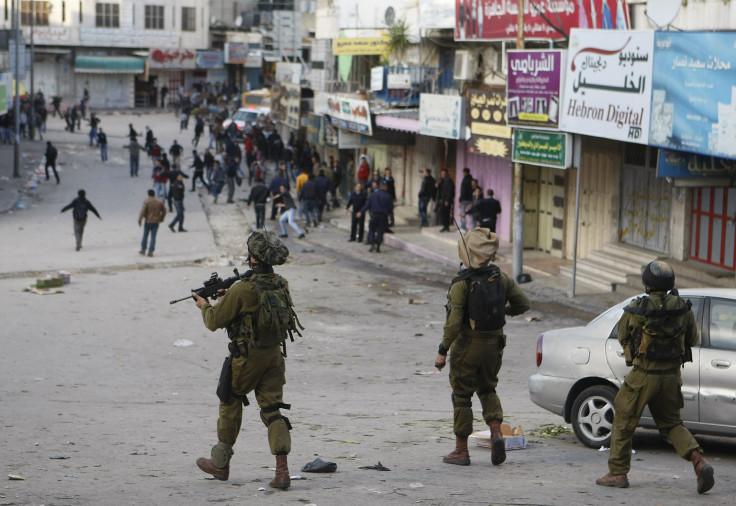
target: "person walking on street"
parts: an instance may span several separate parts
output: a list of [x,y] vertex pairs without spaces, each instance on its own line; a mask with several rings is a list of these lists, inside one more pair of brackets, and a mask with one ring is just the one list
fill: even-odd
[[371,193],[368,197],[365,204],[357,216],[359,218],[364,215],[366,211],[370,211],[371,215],[369,223],[368,241],[370,244],[370,252],[380,253],[380,247],[383,241],[383,235],[387,227],[388,221],[388,217],[393,208],[393,199],[387,191],[387,186],[385,182],[382,182],[377,190]]
[[219,194],[223,188],[226,179],[224,170],[218,160],[215,160],[212,172],[212,180],[211,193],[214,199],[213,201],[216,205]]
[[367,196],[364,191],[362,183],[357,183],[355,186],[355,191],[349,195],[345,213],[348,213],[352,206],[350,237],[348,242],[363,242],[365,219],[365,215],[360,212],[366,204]]
[[505,445],[500,426],[503,419],[503,409],[496,390],[506,341],[504,332],[505,316],[519,316],[530,309],[530,299],[513,280],[493,264],[499,244],[498,236],[486,229],[478,228],[465,233],[458,243],[458,253],[464,267],[452,281],[447,296],[447,312],[443,337],[435,359],[435,367],[440,371],[446,366],[446,355],[450,352],[450,372],[449,377],[454,415],[455,450],[443,458],[443,463],[459,465],[470,465],[470,458],[467,446],[467,438],[473,431],[472,395],[477,394],[482,407],[482,415],[491,432],[491,463],[498,466],[506,460]]
[[228,192],[227,203],[230,204],[234,203],[233,199],[234,195],[237,173],[238,166],[235,158],[228,157],[226,173],[226,180],[228,188]]
[[76,242],[76,251],[80,251],[82,248],[82,240],[88,214],[88,211],[92,211],[101,221],[102,219],[92,203],[86,199],[86,194],[85,190],[81,189],[78,192],[78,197],[60,211],[63,213],[70,209],[73,209],[74,230]]
[[107,137],[105,133],[101,127],[97,135],[98,144],[100,148],[101,158],[102,162],[108,162],[108,146]]
[[60,184],[60,179],[56,167],[56,163],[58,152],[56,148],[52,145],[51,141],[47,141],[47,146],[45,154],[45,173],[47,182],[49,179],[49,167],[51,167],[55,176],[57,184]]
[[308,173],[306,182],[301,187],[298,197],[299,201],[303,204],[303,209],[306,216],[305,228],[312,226],[317,227],[317,219],[315,213],[319,197],[319,190],[315,181],[314,175],[312,173]]
[[[385,168],[384,171],[383,181],[385,182],[387,187],[387,191],[392,198],[394,203],[396,202],[396,198],[395,181],[392,175],[392,172],[390,168]],[[394,216],[393,205],[392,209],[389,215],[388,220],[388,225],[385,233],[393,233],[390,227],[394,226]]]
[[128,149],[130,153],[130,177],[138,177],[140,154],[141,151],[145,151],[145,147],[141,145],[137,142],[136,138],[133,134],[130,138],[130,143],[122,148]]
[[177,140],[174,140],[172,145],[169,150],[169,153],[172,157],[172,162],[173,166],[177,168],[181,168],[180,163],[183,150],[182,146],[178,144]]
[[630,470],[633,435],[645,408],[648,407],[660,433],[675,449],[681,458],[692,462],[697,479],[697,492],[702,495],[714,486],[714,469],[703,456],[703,450],[697,441],[683,424],[680,411],[683,406],[681,367],[692,359],[692,348],[700,343],[696,321],[690,302],[683,300],[675,289],[675,274],[671,266],[662,261],[653,261],[646,266],[641,278],[647,295],[632,300],[618,322],[618,339],[623,349],[627,366],[633,366],[632,370],[627,374],[614,402],[615,410],[608,461],[609,473],[595,481],[600,486],[627,488],[629,484],[627,475]]
[[[149,188],[148,193],[148,197],[145,201],[139,215],[138,221],[139,227],[143,225],[144,229],[139,255],[145,255],[148,246],[148,256],[152,257],[155,249],[156,237],[159,225],[164,219],[166,215],[166,209],[163,203],[155,197],[155,192]],[[150,244],[148,240],[150,234]],[[145,219],[145,224],[142,223]]]
[[183,181],[184,177],[183,173],[179,172],[176,176],[176,180],[170,185],[169,194],[173,201],[176,212],[176,216],[169,225],[169,229],[175,233],[174,227],[178,222],[178,232],[187,232],[187,230],[183,228],[184,218],[184,207],[183,202],[185,191],[185,185]]
[[282,233],[280,237],[284,238],[288,237],[286,226],[287,221],[293,230],[298,234],[298,238],[301,239],[305,237],[306,228],[303,232],[295,221],[296,206],[293,199],[285,185],[282,185],[280,189],[280,193],[273,198],[280,200],[277,206],[281,208],[282,212],[280,220],[280,224]]
[[487,228],[496,233],[497,214],[501,213],[501,209],[499,201],[493,198],[494,193],[492,189],[487,190],[487,198],[481,200],[474,204],[464,208],[461,215],[463,218],[468,214],[478,213],[479,217],[479,227]]
[[204,131],[205,124],[203,118],[197,115],[194,132],[194,137],[192,143],[196,148],[200,139],[200,138]]
[[[222,481],[229,480],[230,461],[241,427],[244,406],[250,404],[246,396],[253,390],[260,409],[260,419],[267,426],[270,451],[276,458],[275,478],[268,484],[273,488],[286,489],[291,485],[287,457],[291,450],[290,420],[281,414],[281,409],[289,409],[291,405],[283,403],[283,386],[286,382],[284,355],[282,349],[288,336],[301,328],[292,307],[292,301],[287,280],[273,271],[273,266],[284,264],[290,252],[272,232],[256,230],[247,239],[249,264],[252,274],[235,283],[214,306],[194,292],[192,294],[201,313],[205,327],[213,332],[221,328],[228,328],[230,354],[224,364],[218,396],[220,400],[217,428],[218,441],[211,451],[211,458],[200,458],[195,462],[201,470]],[[271,305],[262,308],[264,301],[269,301]]]
[[450,178],[446,169],[442,169],[440,172],[440,179],[437,185],[437,193],[440,222],[442,226],[440,232],[449,232],[450,218],[452,212],[452,208],[455,196],[455,186],[454,181]]
[[162,160],[162,151],[161,147],[158,143],[155,137],[148,146],[148,153],[151,158],[154,167],[156,166],[156,162]]
[[[285,175],[285,170],[286,166],[285,162],[281,162],[280,168],[270,182],[268,187],[272,195],[279,194],[281,186],[285,186],[287,190],[290,190],[290,186],[288,178]],[[270,219],[275,221],[277,213],[277,199],[273,198],[272,201],[272,205]]]
[[203,161],[205,166],[207,182],[212,186],[212,173],[214,166],[215,158],[211,153],[208,147],[204,152]]
[[90,129],[89,136],[89,145],[92,146],[98,144],[98,127],[100,120],[95,113],[91,113],[89,120]]
[[163,166],[160,160],[156,160],[154,169],[152,177],[154,181],[154,188],[156,196],[163,201],[166,200],[166,183],[168,179],[168,173]]
[[[169,212],[173,212],[173,199],[172,189],[176,183],[180,175],[183,179],[187,179],[190,177],[182,171],[178,169],[168,170],[167,175],[169,183],[169,191],[167,195],[167,199],[169,210]],[[161,162],[164,163],[168,161],[165,159]]]
[[204,174],[205,164],[203,160],[199,156],[196,150],[192,150],[193,158],[193,162],[191,166],[194,170],[192,181],[192,187],[191,192],[195,192],[196,188],[195,184],[198,178],[206,189],[207,188],[209,193],[210,188],[204,178]]
[[[247,207],[250,208],[252,202],[254,205],[256,220],[256,228],[259,229],[263,228],[265,224],[265,213],[266,203],[270,192],[269,188],[263,184],[263,179],[259,177],[256,180],[256,184],[251,189],[247,202]],[[280,192],[276,192],[277,195]]]
[[431,169],[425,168],[424,175],[418,196],[419,200],[419,212],[421,220],[421,224],[420,227],[425,227],[429,226],[428,213],[428,208],[429,202],[435,200],[436,192],[436,183],[434,178],[431,174]]
[[471,205],[473,197],[472,178],[470,174],[470,169],[466,167],[463,170],[463,178],[461,182],[460,189],[459,202],[461,213],[460,227],[463,232],[467,231],[467,226],[464,211]]

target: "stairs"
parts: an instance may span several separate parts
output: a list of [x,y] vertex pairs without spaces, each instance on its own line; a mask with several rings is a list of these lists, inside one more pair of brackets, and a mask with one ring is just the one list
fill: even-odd
[[[644,266],[650,262],[657,259],[658,255],[654,252],[619,243],[615,244],[604,244],[603,249],[590,252],[587,258],[577,260],[576,282],[583,283],[593,288],[611,292],[616,291],[617,286],[628,286],[628,276],[639,280]],[[560,276],[572,279],[572,266],[562,266],[560,270]]]

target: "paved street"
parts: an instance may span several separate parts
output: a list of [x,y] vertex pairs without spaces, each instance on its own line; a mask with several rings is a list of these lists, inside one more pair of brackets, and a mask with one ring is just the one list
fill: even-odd
[[[448,370],[436,374],[432,364],[441,337],[446,290],[454,268],[389,246],[379,255],[367,254],[367,247],[346,242],[347,233],[333,226],[311,231],[305,240],[287,239],[290,261],[276,270],[289,280],[297,312],[307,331],[288,346],[286,402],[291,404],[293,450],[289,457],[291,476],[302,475],[286,493],[268,488],[274,463],[253,397],[246,410],[228,482],[211,481],[193,463],[216,442],[217,399],[214,392],[227,342],[225,331],[207,332],[192,301],[169,305],[169,300],[185,296],[215,271],[224,277],[241,264],[245,239],[255,218],[243,205],[212,204],[209,196],[186,192],[186,234],[160,229],[154,258],[138,256],[141,232],[136,219],[151,180],[147,157],[141,157],[141,177],[130,179],[125,144],[129,121],[141,133],[148,124],[167,150],[175,138],[189,149],[192,132],[179,133],[174,114],[101,116],[110,144],[110,163],[101,164],[98,151],[88,146],[87,132],[66,134],[60,119],[50,119],[47,136],[59,150],[61,184],[42,181],[36,191],[23,196],[26,208],[0,214],[0,303],[3,308],[0,365],[0,443],[4,475],[20,475],[24,480],[7,480],[0,490],[0,505],[261,504],[371,505],[376,504],[732,504],[736,488],[736,439],[700,437],[716,473],[716,486],[707,496],[697,496],[691,464],[681,459],[653,430],[636,433],[630,490],[598,488],[593,481],[607,471],[607,453],[584,448],[571,433],[549,439],[541,435],[547,424],[564,425],[563,420],[530,403],[526,380],[534,373],[536,340],[544,330],[583,324],[592,314],[585,307],[562,304],[558,289],[537,281],[525,286],[533,300],[532,312],[507,322],[508,341],[498,390],[509,424],[522,425],[528,436],[527,449],[509,452],[505,465],[491,466],[489,449],[471,447],[471,467],[447,466],[440,460],[454,445]],[[75,252],[71,213],[58,213],[83,187],[103,218],[89,217],[82,251]],[[39,279],[63,269],[71,273],[71,282],[58,294],[41,295],[22,291]],[[302,474],[301,467],[317,457],[337,463],[336,474]],[[21,149],[35,158],[23,166],[24,175],[41,161],[42,144]],[[391,472],[358,469],[380,462]],[[475,397],[476,429],[485,429]],[[9,160],[10,147],[0,146],[0,155]]]

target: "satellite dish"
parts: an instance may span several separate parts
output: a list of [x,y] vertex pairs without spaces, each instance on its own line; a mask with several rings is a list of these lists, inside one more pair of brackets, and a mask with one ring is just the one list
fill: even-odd
[[669,26],[674,20],[679,12],[681,5],[681,0],[647,0],[645,13],[652,23],[658,28]]
[[395,11],[393,7],[388,7],[385,12],[384,17],[384,21],[387,26],[393,26],[395,21]]
[[239,27],[242,26],[243,22],[243,17],[239,15],[235,20],[235,25]]

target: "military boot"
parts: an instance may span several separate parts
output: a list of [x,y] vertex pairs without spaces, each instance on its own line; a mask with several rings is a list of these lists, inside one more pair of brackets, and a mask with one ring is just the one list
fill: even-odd
[[445,463],[465,466],[470,465],[470,460],[467,445],[467,438],[456,437],[456,446],[454,451],[443,457],[443,462]]
[[488,422],[491,433],[491,439],[492,445],[491,447],[492,465],[501,465],[506,459],[505,443],[500,426],[501,422],[497,420],[492,420]]
[[620,488],[628,488],[629,484],[627,474],[614,474],[610,472],[604,476],[596,480],[596,484],[603,486],[613,487]]
[[202,458],[198,458],[196,462],[197,466],[203,471],[210,474],[219,480],[223,481],[227,481],[229,477],[229,465],[223,468],[216,467],[211,459]]
[[697,490],[700,495],[710,490],[714,485],[714,471],[712,467],[697,449],[690,453],[690,460],[692,461],[697,478]]
[[287,489],[290,485],[290,477],[287,462],[287,455],[276,455],[276,469],[274,478],[269,485],[274,488],[283,489]]

